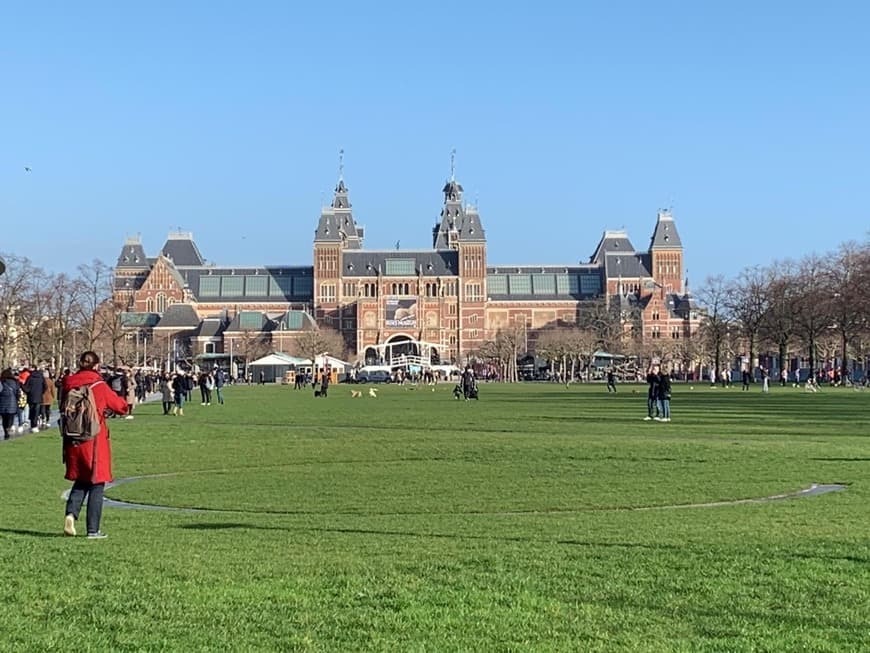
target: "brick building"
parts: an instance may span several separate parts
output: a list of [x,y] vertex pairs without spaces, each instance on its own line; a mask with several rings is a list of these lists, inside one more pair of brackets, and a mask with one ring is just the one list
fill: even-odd
[[147,256],[139,238],[127,239],[115,266],[115,298],[126,310],[123,321],[131,328],[184,337],[192,354],[228,357],[244,338],[261,337],[276,351],[292,349],[292,340],[303,330],[327,327],[342,333],[351,362],[387,362],[403,355],[438,363],[462,362],[500,329],[522,327],[533,349],[535,334],[550,326],[578,323],[593,300],[632,309],[631,328],[641,328],[644,340],[688,338],[696,332],[699,320],[683,280],[683,247],[672,216],[663,210],[658,215],[647,251],[637,251],[624,231],[605,231],[587,264],[488,266],[486,233],[476,208],[463,201],[463,188],[453,177],[444,185],[440,219],[432,230],[432,249],[415,250],[365,250],[363,229],[355,220],[345,180],[340,176],[331,204],[321,210],[313,241],[313,265],[261,267],[220,266],[205,262],[190,233],[171,233],[156,258]]

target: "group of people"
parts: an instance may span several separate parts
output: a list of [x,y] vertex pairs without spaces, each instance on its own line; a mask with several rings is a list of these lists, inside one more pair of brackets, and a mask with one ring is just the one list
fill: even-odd
[[56,380],[48,369],[30,369],[25,367],[16,373],[9,367],[0,372],[0,417],[2,421],[4,439],[10,439],[15,433],[22,434],[27,426],[34,434],[49,425],[52,407],[58,395],[58,388],[63,378]]
[[661,369],[661,365],[655,364],[649,368],[646,378],[648,386],[648,399],[647,401],[648,413],[644,420],[651,420],[667,422],[671,421],[670,403],[672,387],[669,373]]
[[201,394],[201,405],[210,407],[213,393],[219,406],[224,404],[223,389],[227,380],[226,373],[216,366],[212,371],[204,371],[197,375],[181,370],[172,373],[166,372],[161,378],[158,386],[162,399],[163,415],[184,415],[184,405],[191,402],[194,388],[198,386]]

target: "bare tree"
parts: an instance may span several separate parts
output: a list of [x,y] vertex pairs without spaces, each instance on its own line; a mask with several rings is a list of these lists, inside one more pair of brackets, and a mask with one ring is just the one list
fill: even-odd
[[817,345],[822,336],[828,331],[831,325],[830,306],[830,290],[827,283],[822,259],[816,255],[809,255],[799,263],[799,291],[794,304],[795,309],[794,316],[796,331],[806,347],[809,360],[809,376],[815,376],[817,361]]
[[21,354],[19,350],[20,324],[25,303],[32,292],[33,280],[37,270],[26,257],[19,257],[12,254],[2,254],[6,264],[6,271],[0,279],[0,362],[5,366],[18,362],[12,359]]
[[314,361],[316,357],[326,352],[333,356],[344,359],[345,353],[345,340],[338,331],[326,328],[321,328],[310,331],[303,331],[295,341],[294,351],[302,357]]
[[733,318],[746,344],[748,359],[748,370],[751,375],[754,364],[757,345],[764,317],[767,312],[769,303],[768,284],[768,273],[763,269],[757,266],[744,270],[731,287],[731,291],[726,300],[726,308]]
[[788,361],[788,349],[795,336],[796,330],[795,318],[800,290],[800,281],[796,265],[792,261],[776,262],[771,269],[767,290],[768,294],[768,308],[762,319],[760,335],[778,348],[780,370],[787,369]]
[[96,343],[105,333],[107,328],[106,317],[106,312],[99,309],[113,298],[113,276],[112,269],[100,260],[95,259],[89,264],[83,264],[78,267],[80,287],[80,299],[76,307],[78,313],[75,317],[80,324],[80,328],[84,341],[81,346],[85,349],[94,349]]
[[841,373],[843,380],[849,376],[848,361],[849,346],[856,342],[867,327],[870,306],[867,289],[870,279],[867,274],[870,269],[867,259],[870,258],[870,252],[867,247],[862,247],[853,242],[843,244],[835,256],[826,257],[825,274],[829,291],[829,300],[830,316],[833,321],[831,328],[839,335],[841,359]]
[[[714,370],[721,372],[723,347],[730,328],[730,315],[727,307],[731,291],[730,285],[721,274],[707,278],[704,284],[700,289],[698,294],[700,303],[705,307],[700,327],[700,339],[702,344],[709,352],[711,356]],[[715,384],[716,378],[710,379]]]

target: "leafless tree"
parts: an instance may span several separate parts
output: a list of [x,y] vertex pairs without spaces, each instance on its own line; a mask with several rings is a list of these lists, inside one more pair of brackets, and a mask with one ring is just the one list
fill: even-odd
[[800,291],[800,280],[797,267],[792,261],[775,262],[770,270],[767,288],[768,298],[768,307],[762,319],[760,336],[778,349],[778,357],[781,370],[787,369],[788,361],[788,349],[795,337],[796,331],[795,319]]
[[828,289],[829,315],[832,320],[831,328],[839,335],[841,360],[841,374],[843,379],[848,378],[849,347],[856,343],[867,327],[870,308],[867,289],[870,282],[867,274],[870,269],[868,248],[852,242],[843,244],[835,255],[826,258],[824,272]]
[[335,357],[343,359],[346,353],[344,339],[338,331],[326,328],[320,328],[315,330],[303,331],[295,341],[294,346],[294,353],[302,357],[314,361],[316,357],[326,352]]
[[[731,325],[730,314],[727,307],[731,291],[730,285],[722,274],[716,276],[708,277],[698,293],[699,300],[704,308],[699,334],[702,345],[710,354],[715,372],[721,372],[723,347]],[[715,383],[716,378],[710,380]]]
[[731,291],[726,299],[725,306],[732,317],[742,336],[746,345],[748,360],[748,370],[751,374],[755,359],[756,349],[763,321],[769,305],[768,280],[768,273],[758,266],[743,270],[731,287]]
[[803,341],[809,360],[809,375],[815,375],[817,362],[817,345],[823,336],[829,332],[832,322],[830,311],[830,289],[827,283],[823,259],[816,255],[811,255],[804,258],[798,265],[799,289],[794,305],[794,317],[796,333]]

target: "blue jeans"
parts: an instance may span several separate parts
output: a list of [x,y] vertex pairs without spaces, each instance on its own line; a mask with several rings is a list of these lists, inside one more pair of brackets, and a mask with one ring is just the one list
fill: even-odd
[[217,400],[219,404],[224,404],[224,402],[222,394],[222,387],[217,387],[216,385],[215,390],[215,392]]
[[660,407],[658,401],[652,398],[648,398],[648,416],[650,417],[659,416],[660,412]]
[[88,499],[86,523],[88,533],[97,533],[100,529],[105,483],[94,484],[84,481],[75,481],[70,491],[65,514],[71,514],[77,520],[86,495]]
[[660,416],[664,419],[670,419],[670,399],[660,399],[657,406],[660,413]]

